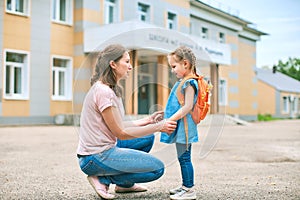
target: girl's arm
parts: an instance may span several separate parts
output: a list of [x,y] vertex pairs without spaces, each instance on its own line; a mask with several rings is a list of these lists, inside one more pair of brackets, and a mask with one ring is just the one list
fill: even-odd
[[110,130],[118,139],[123,140],[141,137],[151,134],[154,132],[162,131],[163,132],[171,133],[175,130],[176,126],[176,122],[168,120],[163,120],[157,123],[141,126],[126,127],[118,110],[116,107],[107,107],[102,113],[102,115],[106,124]]
[[143,126],[154,123],[158,123],[157,122],[162,120],[163,118],[164,111],[157,111],[155,112],[151,115],[147,117],[137,120],[129,121],[124,121],[124,123],[123,123],[125,127],[130,127]]
[[185,90],[185,96],[184,100],[185,104],[175,113],[168,119],[171,120],[176,121],[182,118],[186,115],[192,110],[193,106],[195,92],[193,87],[190,84]]

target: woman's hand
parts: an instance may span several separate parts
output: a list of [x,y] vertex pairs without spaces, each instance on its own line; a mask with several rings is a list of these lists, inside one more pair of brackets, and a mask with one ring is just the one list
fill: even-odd
[[164,111],[157,111],[155,112],[150,116],[149,117],[150,124],[159,122],[159,121],[163,120],[164,116]]
[[170,135],[172,133],[173,133],[177,126],[177,122],[176,121],[168,120],[170,119],[166,119],[157,123],[160,124],[160,129],[159,131],[168,133]]

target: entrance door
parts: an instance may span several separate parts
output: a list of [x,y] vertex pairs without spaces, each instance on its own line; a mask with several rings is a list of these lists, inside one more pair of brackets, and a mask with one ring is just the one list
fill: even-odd
[[138,77],[138,87],[139,85],[138,92],[138,114],[149,114],[149,111],[152,105],[154,105],[156,98],[156,94],[155,85],[152,80],[153,79],[153,75],[147,74],[139,74]]

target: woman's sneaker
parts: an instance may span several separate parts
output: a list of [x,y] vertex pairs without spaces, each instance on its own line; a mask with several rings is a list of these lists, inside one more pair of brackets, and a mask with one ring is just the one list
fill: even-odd
[[191,189],[181,188],[181,191],[177,192],[176,194],[170,195],[170,199],[175,200],[195,200],[196,198],[196,192],[195,192]]

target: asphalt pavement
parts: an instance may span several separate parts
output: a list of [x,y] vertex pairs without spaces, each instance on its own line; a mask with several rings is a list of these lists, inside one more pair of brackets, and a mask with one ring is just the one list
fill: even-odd
[[[199,126],[200,136],[201,141],[193,146],[192,150],[195,178],[195,188],[197,192],[197,199],[220,200],[270,199],[295,200],[300,200],[300,120],[280,120],[268,122],[256,122],[245,125],[227,124],[216,124],[212,123]],[[78,138],[78,127],[74,126],[15,126],[11,127],[0,127],[0,199],[100,199],[89,184],[84,174],[80,171],[76,155],[76,150]],[[166,168],[165,174],[156,181],[143,184],[150,189],[145,193],[127,194],[117,194],[117,199],[154,199],[169,199],[168,190],[179,185],[181,181],[179,166],[176,160],[175,152],[171,145],[167,146],[159,142],[159,134],[156,132],[156,141],[151,153],[164,161]],[[113,192],[114,184],[109,188]]]

